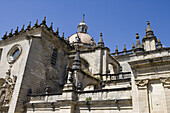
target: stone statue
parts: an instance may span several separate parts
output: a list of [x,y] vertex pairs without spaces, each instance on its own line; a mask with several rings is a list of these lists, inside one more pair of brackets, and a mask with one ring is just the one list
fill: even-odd
[[5,80],[4,78],[0,78],[0,103],[1,107],[3,105],[9,104],[10,100],[11,100],[12,96],[16,81],[17,77],[13,75],[12,77],[11,74],[11,69],[9,69],[7,73],[6,71],[7,76],[6,74]]

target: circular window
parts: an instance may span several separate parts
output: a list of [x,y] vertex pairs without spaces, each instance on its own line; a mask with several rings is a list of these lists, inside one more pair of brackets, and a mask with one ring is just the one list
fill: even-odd
[[9,51],[7,55],[7,59],[9,63],[13,63],[17,60],[21,53],[21,46],[17,44],[18,45],[14,45]]

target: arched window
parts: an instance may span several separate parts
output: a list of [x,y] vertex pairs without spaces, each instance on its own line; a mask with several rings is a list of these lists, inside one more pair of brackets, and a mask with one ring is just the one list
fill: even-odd
[[51,56],[51,64],[52,66],[56,66],[57,56],[57,50],[55,49],[53,49],[53,52]]

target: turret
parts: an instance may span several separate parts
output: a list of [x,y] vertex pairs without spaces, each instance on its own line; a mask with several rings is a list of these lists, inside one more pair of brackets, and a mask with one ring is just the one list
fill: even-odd
[[140,45],[139,35],[140,34],[136,33],[136,43],[135,47],[134,52],[137,53],[143,52],[144,50],[141,44]]
[[154,34],[152,30],[151,31],[150,23],[151,22],[147,21],[147,29],[145,30],[146,32],[146,34],[142,40],[143,44],[144,42],[144,47],[145,51],[157,50],[156,49],[156,44],[157,40],[155,35],[154,37]]
[[84,20],[85,15],[83,13],[83,18],[82,22],[78,25],[77,30],[78,28],[78,32],[85,33],[87,33],[87,30],[88,28]]
[[72,69],[79,69],[77,70],[81,69],[81,65],[80,56],[80,51],[78,49],[77,52],[73,61]]
[[100,33],[100,38],[98,44],[98,46],[103,47],[104,47],[104,41],[103,43],[102,33]]

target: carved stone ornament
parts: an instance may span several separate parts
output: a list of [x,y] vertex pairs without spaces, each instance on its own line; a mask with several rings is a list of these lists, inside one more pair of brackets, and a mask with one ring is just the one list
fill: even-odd
[[166,86],[164,87],[169,86],[170,88],[170,77],[166,77],[168,78],[160,78],[160,80],[163,84],[163,86]]
[[139,87],[144,87],[148,84],[149,80],[145,79],[146,80],[136,80],[136,85]]
[[7,73],[6,71],[7,76],[6,74],[5,80],[4,78],[0,78],[0,106],[3,106],[9,104],[10,100],[11,100],[12,96],[16,81],[17,77],[13,75],[11,77],[11,69],[9,69]]

